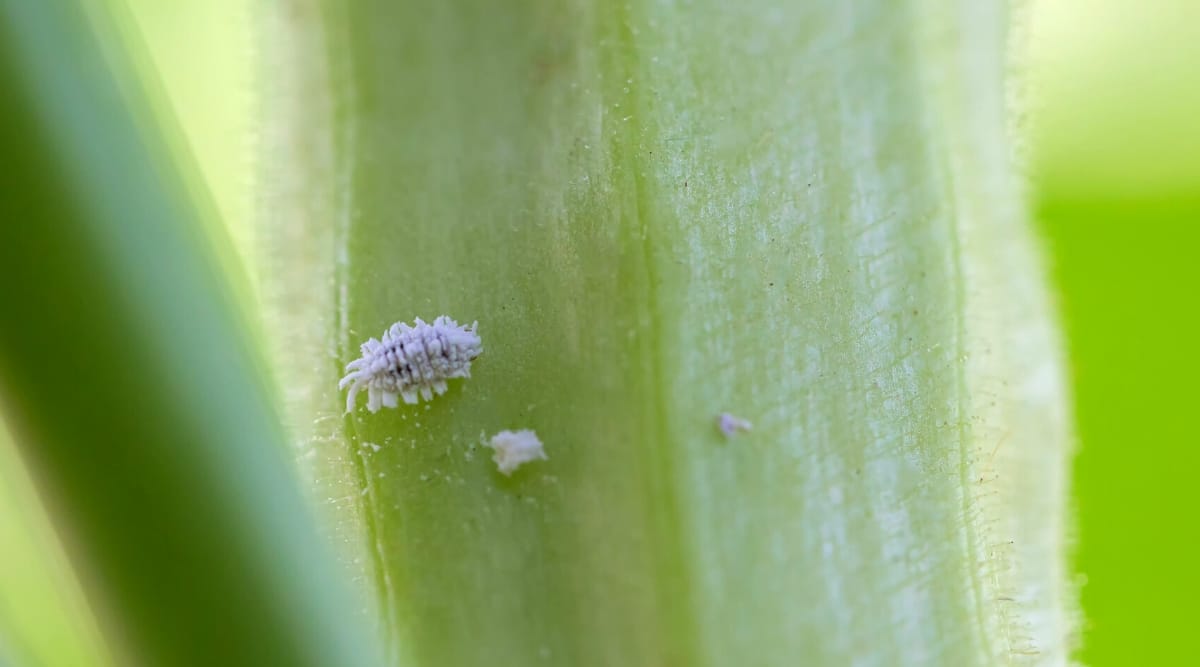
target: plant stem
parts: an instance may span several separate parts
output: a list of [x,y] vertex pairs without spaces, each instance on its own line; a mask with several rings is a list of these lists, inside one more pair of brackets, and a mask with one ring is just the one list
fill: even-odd
[[[1074,603],[1064,584],[1065,463],[1070,450],[1056,329],[1011,162],[1006,81],[1009,18],[1003,2],[600,2],[449,3],[315,2],[293,4],[272,23],[273,57],[291,65],[271,96],[265,277],[294,431],[319,497],[334,499],[330,523],[350,545],[346,556],[378,595],[384,628],[403,664],[842,664],[1063,664]],[[485,349],[472,378],[426,406],[340,416],[337,379],[361,342],[398,320],[441,315],[479,321]],[[534,428],[550,457],[503,479],[478,447],[481,433]],[[723,411],[752,421],[755,429],[727,441],[713,425]]]

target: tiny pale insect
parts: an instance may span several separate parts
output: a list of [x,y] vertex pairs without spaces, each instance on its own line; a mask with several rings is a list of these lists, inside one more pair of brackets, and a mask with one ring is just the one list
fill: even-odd
[[380,340],[372,338],[361,346],[362,356],[345,366],[348,373],[339,383],[339,389],[349,386],[346,405],[347,412],[354,411],[356,394],[365,388],[368,393],[367,409],[374,413],[382,407],[397,407],[399,397],[409,404],[417,404],[421,399],[428,400],[447,391],[447,379],[470,377],[470,365],[482,352],[481,339],[476,333],[478,322],[465,328],[449,317],[440,316],[430,324],[417,317],[413,326],[398,321],[384,332]]
[[720,431],[728,438],[735,436],[739,433],[752,431],[753,426],[750,422],[746,420],[728,413],[721,413],[717,419],[717,425]]

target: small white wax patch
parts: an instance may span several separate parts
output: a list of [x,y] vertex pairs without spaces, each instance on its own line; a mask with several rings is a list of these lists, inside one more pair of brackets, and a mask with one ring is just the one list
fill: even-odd
[[524,463],[535,460],[549,460],[543,449],[543,444],[532,430],[509,431],[505,430],[498,433],[491,438],[487,445],[495,450],[493,459],[501,473],[508,476]]
[[739,433],[751,431],[754,426],[748,421],[728,413],[723,413],[718,416],[717,423],[718,427],[726,437],[732,437]]

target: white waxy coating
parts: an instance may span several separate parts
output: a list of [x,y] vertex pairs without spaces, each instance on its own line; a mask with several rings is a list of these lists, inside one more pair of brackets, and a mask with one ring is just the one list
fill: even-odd
[[523,464],[534,460],[549,460],[543,449],[543,444],[532,430],[522,430],[515,432],[506,430],[498,433],[492,437],[488,445],[495,450],[493,460],[502,474],[509,476],[519,467]]
[[374,413],[382,407],[397,407],[399,397],[409,404],[417,404],[421,399],[428,400],[447,391],[447,379],[470,377],[470,364],[482,351],[481,341],[476,332],[477,322],[466,328],[446,316],[439,316],[431,325],[416,317],[414,326],[399,321],[386,330],[379,341],[373,337],[361,346],[362,356],[346,366],[348,373],[339,383],[339,389],[349,386],[346,406],[347,412],[354,410],[356,394],[365,388],[368,393],[367,409]]

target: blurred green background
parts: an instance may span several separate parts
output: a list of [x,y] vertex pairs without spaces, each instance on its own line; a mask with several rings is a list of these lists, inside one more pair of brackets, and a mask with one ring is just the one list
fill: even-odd
[[1079,544],[1074,558],[1083,583],[1083,663],[1096,666],[1194,664],[1191,629],[1200,588],[1193,523],[1200,496],[1195,478],[1200,458],[1193,422],[1198,374],[1196,297],[1200,274],[1194,251],[1200,238],[1200,52],[1200,3],[1184,0],[1034,0],[1030,45],[1029,149],[1037,218],[1047,238],[1048,257],[1059,291],[1072,365],[1080,446],[1074,472]]
[[[1193,257],[1200,234],[1200,42],[1200,3],[1184,0],[1032,0],[1027,15],[1024,114],[1018,121],[1036,219],[1046,238],[1047,262],[1060,298],[1074,376],[1080,443],[1074,491],[1078,518],[1076,564],[1082,586],[1083,613],[1081,662],[1093,665],[1185,664],[1191,655],[1192,610],[1200,592],[1191,522],[1200,500],[1198,438],[1190,428],[1200,364],[1194,347],[1200,266]],[[250,0],[214,0],[182,4],[142,0],[110,0],[149,47],[148,69],[155,69],[247,265],[251,262],[253,193],[256,164],[254,126],[261,118],[255,94],[255,71]],[[44,517],[19,511],[31,505],[30,492],[10,462],[1,461],[0,536],[6,544],[22,544],[17,535],[50,545]],[[0,590],[21,591],[24,568],[54,567],[31,552],[10,548],[0,558]],[[19,614],[51,644],[70,631],[66,620],[39,618],[38,608]],[[26,597],[60,596],[80,606],[72,585]],[[0,612],[13,613],[14,599],[0,592]],[[0,431],[0,455],[8,447]]]

